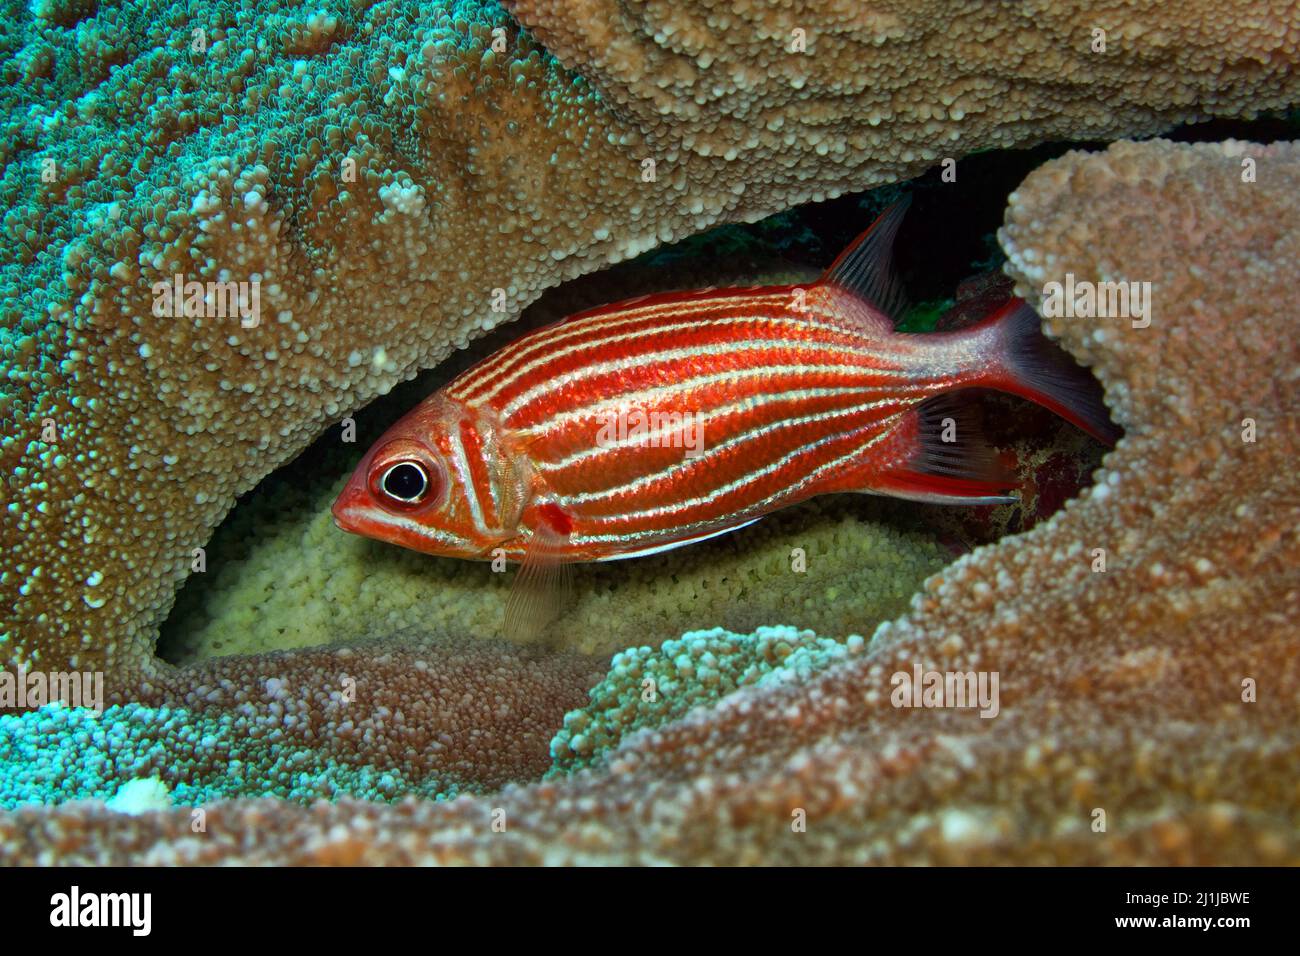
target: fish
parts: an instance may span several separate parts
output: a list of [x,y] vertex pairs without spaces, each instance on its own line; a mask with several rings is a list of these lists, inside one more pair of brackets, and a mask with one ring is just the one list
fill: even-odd
[[702,289],[643,296],[580,312],[521,336],[460,374],[393,424],[365,454],[332,506],[339,529],[434,555],[520,564],[505,613],[507,635],[535,635],[561,613],[572,564],[643,557],[726,534],[816,495],[861,491],[926,502],[992,504],[1015,500],[1015,477],[1004,469],[958,395],[972,387],[1012,393],[1043,406],[1108,445],[1119,437],[1096,381],[1043,334],[1039,317],[1024,300],[1012,299],[966,330],[911,334],[895,330],[906,299],[892,264],[894,242],[908,204],[906,198],[885,210],[813,283],[780,286]]

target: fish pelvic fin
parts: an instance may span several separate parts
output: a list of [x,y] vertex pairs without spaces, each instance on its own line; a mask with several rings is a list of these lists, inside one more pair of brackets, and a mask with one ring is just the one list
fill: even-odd
[[565,560],[565,551],[572,529],[572,522],[562,509],[553,503],[542,503],[537,506],[530,517],[535,518],[520,567],[512,584],[505,611],[504,634],[507,639],[520,643],[530,643],[536,640],[560,617],[569,602],[572,589],[572,565]]
[[1100,385],[1091,374],[1044,334],[1039,316],[1025,300],[1014,298],[970,330],[971,334],[994,337],[991,351],[995,358],[994,367],[979,381],[972,383],[1017,395],[1041,405],[1080,428],[1104,444],[1112,447],[1123,432],[1110,418]]
[[[893,267],[893,249],[899,228],[911,202],[910,196],[905,196],[886,208],[868,228],[847,247],[820,278],[819,285],[848,294],[841,306],[850,314],[867,311],[872,315],[868,321],[874,324],[888,319],[887,328],[892,330],[907,310],[906,294]],[[864,304],[869,310],[861,310]]]
[[998,452],[985,440],[972,406],[953,394],[943,394],[928,399],[901,415],[899,422],[885,439],[896,453],[892,457],[896,464],[877,467],[867,474],[855,476],[859,486],[851,489],[929,503],[1002,504],[1018,500],[1010,492],[1018,487],[1015,475],[1000,459]]

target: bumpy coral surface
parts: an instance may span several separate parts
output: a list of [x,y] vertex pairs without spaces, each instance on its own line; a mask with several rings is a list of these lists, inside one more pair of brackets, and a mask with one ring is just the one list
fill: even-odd
[[[546,287],[721,220],[751,219],[800,202],[909,176],[947,156],[1052,137],[1145,133],[1179,120],[1283,105],[1297,97],[1298,9],[1288,0],[1188,6],[1175,22],[1150,0],[1015,5],[928,2],[828,3],[805,13],[766,4],[517,4],[518,17],[577,72],[564,69],[496,6],[472,0],[451,4],[209,0],[198,5],[136,0],[78,3],[8,3],[0,41],[3,244],[0,255],[3,306],[0,465],[8,483],[0,524],[0,604],[6,607],[0,662],[107,667],[115,677],[149,665],[156,629],[200,548],[236,498],[331,424],[519,309]],[[160,290],[180,281],[205,284],[183,310]],[[233,315],[235,291],[250,316]],[[1094,53],[1093,28],[1108,32]]]
[[116,796],[124,785],[158,779],[178,806],[194,806],[234,796],[274,796],[303,803],[344,794],[384,801],[408,794],[443,798],[460,792],[493,790],[511,781],[535,779],[549,766],[548,740],[566,710],[582,702],[587,688],[599,677],[602,662],[571,653],[539,655],[493,641],[438,638],[409,634],[356,646],[228,659],[153,679],[132,690],[133,701],[118,701],[101,713],[52,705],[16,716],[0,716],[0,807]]
[[1161,114],[1234,113],[1259,107],[1289,85],[1300,41],[1300,20],[1294,4],[1184,4],[1173,17],[1165,6],[1145,0],[1041,0],[1012,4],[934,0],[831,0],[821,3],[652,0],[632,5],[614,0],[508,0],[508,5],[554,55],[587,76],[656,142],[674,143],[690,153],[726,159],[761,156],[764,164],[751,172],[751,184],[814,173],[829,194],[842,184],[835,175],[866,163],[881,171],[892,163],[932,165],[953,150],[969,151],[972,137],[983,147],[1004,148],[1020,143],[1027,124],[1045,138],[1104,137],[1127,127],[1151,128]]
[[[573,595],[562,615],[537,642],[607,656],[634,640],[658,643],[705,621],[744,630],[772,621],[797,621],[827,635],[845,636],[900,614],[922,581],[952,558],[933,536],[887,516],[900,510],[881,503],[842,497],[817,501],[763,521],[763,526],[674,555],[577,568]],[[165,659],[181,665],[215,656],[350,641],[378,626],[391,630],[421,629],[430,634],[493,636],[501,632],[512,573],[495,574],[489,564],[435,558],[342,533],[332,524],[328,509],[342,482],[327,482],[294,511],[270,522],[237,518],[216,556],[223,559],[210,588],[168,626]],[[272,495],[254,515],[261,516],[290,495]]]
[[843,642],[819,636],[811,630],[796,631],[789,627],[762,627],[751,635],[739,635],[721,628],[687,633],[656,648],[645,646],[630,648],[613,656],[609,673],[590,693],[590,703],[565,715],[564,726],[551,743],[554,764],[549,776],[558,777],[582,767],[598,765],[613,747],[633,731],[660,726],[744,687],[761,684],[775,674],[785,679],[826,665],[826,661],[862,651],[866,643],[860,635],[851,635]]
[[[1159,141],[1064,157],[1033,174],[1013,196],[1002,238],[1021,292],[1039,299],[1050,281],[1152,282],[1152,320],[1061,318],[1048,324],[1070,350],[1092,363],[1125,434],[1094,490],[1028,533],[977,550],[930,580],[907,617],[878,629],[869,645],[738,691],[659,726],[635,730],[605,753],[601,766],[557,781],[507,788],[489,798],[385,805],[348,801],[310,808],[244,800],[211,806],[204,834],[191,833],[185,811],[123,818],[94,803],[0,815],[5,860],[365,862],[398,861],[891,862],[1300,862],[1296,777],[1300,766],[1294,621],[1300,613],[1300,497],[1292,464],[1299,449],[1300,374],[1291,301],[1300,276],[1300,144],[1179,146]],[[895,678],[918,670],[999,676],[998,715],[983,718],[970,708],[894,707]]]

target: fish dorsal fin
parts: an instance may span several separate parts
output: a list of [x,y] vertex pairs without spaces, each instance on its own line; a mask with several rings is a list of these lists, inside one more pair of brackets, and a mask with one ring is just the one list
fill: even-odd
[[911,202],[911,196],[904,196],[884,210],[871,225],[848,246],[824,273],[820,282],[842,289],[888,318],[896,325],[907,308],[906,296],[893,267],[893,247],[901,223]]

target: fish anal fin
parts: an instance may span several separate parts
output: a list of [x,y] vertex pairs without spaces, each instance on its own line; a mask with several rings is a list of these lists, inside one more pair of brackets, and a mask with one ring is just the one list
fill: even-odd
[[535,508],[531,532],[521,564],[512,584],[505,611],[504,634],[507,639],[520,643],[532,643],[560,616],[568,602],[572,588],[572,565],[565,560],[565,549],[572,531],[572,523],[567,514],[553,503],[542,503]]
[[900,420],[885,440],[889,444],[891,461],[877,462],[863,473],[845,475],[840,481],[857,486],[843,488],[932,503],[1001,504],[1017,500],[1009,492],[1019,487],[1015,475],[1000,459],[999,454],[984,438],[971,405],[952,395],[939,395],[900,415]]
[[883,475],[868,491],[893,497],[927,503],[975,505],[992,505],[1012,503],[1018,499],[1014,496],[1005,494],[1006,486],[1000,484],[906,470],[905,469]]
[[886,208],[871,225],[846,248],[821,277],[820,283],[847,292],[853,298],[888,319],[892,326],[898,323],[907,307],[906,296],[893,267],[893,248],[899,228],[910,203],[910,196],[905,196]]

